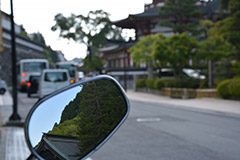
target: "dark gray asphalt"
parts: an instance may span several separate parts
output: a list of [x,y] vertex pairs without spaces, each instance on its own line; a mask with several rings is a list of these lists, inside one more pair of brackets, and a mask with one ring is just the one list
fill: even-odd
[[159,160],[240,160],[240,115],[212,112],[203,110],[160,104],[138,102],[136,101],[131,101],[131,109],[129,117],[123,125],[111,139],[91,157],[94,160],[146,160],[150,159]]

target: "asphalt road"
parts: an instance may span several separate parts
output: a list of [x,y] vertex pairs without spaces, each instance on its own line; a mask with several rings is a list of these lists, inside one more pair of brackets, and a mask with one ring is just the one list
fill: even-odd
[[[127,120],[111,139],[101,148],[97,152],[91,156],[91,159],[96,160],[145,160],[149,159],[160,160],[240,160],[240,115],[229,114],[189,108],[171,105],[133,101],[131,101],[131,107],[130,114]],[[26,94],[19,93],[19,114],[24,119],[31,107],[37,100],[37,98],[27,98]],[[11,113],[9,110],[10,106],[6,106],[2,111],[4,116]],[[23,152],[24,157],[30,154],[26,152]],[[20,159],[19,154],[16,154],[16,159]],[[8,129],[5,135],[10,135]],[[0,139],[6,139],[2,134]],[[12,148],[10,144],[8,148]]]
[[90,157],[94,160],[146,160],[150,159],[159,160],[235,160],[240,160],[240,115],[229,114],[213,112],[170,105],[162,104],[147,103],[135,101],[131,101],[131,109],[129,117],[123,125],[109,141],[93,155]]

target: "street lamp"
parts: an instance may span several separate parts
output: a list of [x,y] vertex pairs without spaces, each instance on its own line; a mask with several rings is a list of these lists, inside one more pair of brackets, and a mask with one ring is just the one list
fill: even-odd
[[18,115],[17,108],[17,102],[18,104],[17,97],[18,99],[17,90],[17,80],[16,73],[17,75],[16,68],[16,50],[15,33],[15,27],[13,15],[13,4],[12,0],[10,0],[11,9],[11,13],[10,17],[11,19],[11,39],[12,55],[12,88],[13,104],[13,112],[9,119],[11,121],[17,121],[21,120],[20,116]]

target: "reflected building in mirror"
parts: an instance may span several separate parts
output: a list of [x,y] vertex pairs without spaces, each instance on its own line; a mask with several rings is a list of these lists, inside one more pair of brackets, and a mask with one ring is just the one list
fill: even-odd
[[[70,159],[75,160],[79,159],[79,156],[76,156],[78,152],[79,153],[78,145],[79,141],[77,138],[77,137],[68,136],[56,135],[44,133],[41,140],[37,146],[36,145],[35,149],[44,159],[59,160],[63,160]],[[27,158],[30,160],[31,160],[35,159],[32,154]]]

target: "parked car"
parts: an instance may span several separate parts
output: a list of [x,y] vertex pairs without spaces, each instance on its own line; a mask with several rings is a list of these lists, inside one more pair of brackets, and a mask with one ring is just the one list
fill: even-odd
[[[194,69],[184,68],[182,71],[185,76],[195,79],[205,79],[206,77],[206,76],[201,74],[200,70]],[[169,68],[162,68],[161,71],[160,76],[161,74],[161,78],[174,78],[174,73],[173,69]]]
[[7,85],[5,81],[1,79],[0,80],[0,94],[3,94],[1,95],[5,94],[5,93],[7,90]]
[[70,84],[70,78],[68,70],[64,69],[46,69],[42,71],[41,78],[40,78],[38,94],[39,98],[41,98],[57,90]]
[[29,81],[27,83],[28,88],[27,93],[28,97],[31,97],[31,94],[34,94],[38,92],[38,88],[40,79],[40,75],[32,75],[29,77]]

